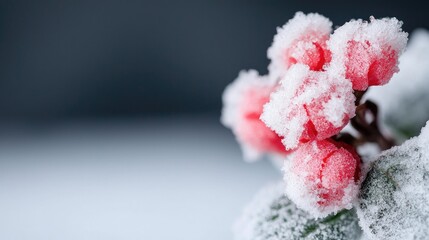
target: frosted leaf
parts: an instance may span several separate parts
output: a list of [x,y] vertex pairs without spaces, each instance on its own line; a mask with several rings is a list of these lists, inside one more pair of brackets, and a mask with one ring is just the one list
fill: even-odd
[[353,20],[347,23],[335,30],[328,42],[328,47],[332,55],[332,60],[327,70],[335,74],[339,74],[350,80],[353,84],[353,89],[358,90],[366,90],[369,86],[386,84],[390,79],[394,73],[398,71],[398,57],[404,50],[407,40],[407,34],[401,30],[402,23],[395,18],[390,18],[376,19],[372,16],[369,22],[361,20]]
[[429,233],[429,126],[427,125],[422,131],[419,137],[412,138],[400,146],[388,150],[381,153],[372,164],[371,169],[362,185],[358,207],[358,215],[360,219],[360,224],[368,237],[372,239],[428,239]]
[[259,76],[258,72],[254,70],[240,72],[238,78],[225,89],[223,96],[223,106],[221,118],[221,122],[227,127],[231,129],[239,142],[246,160],[255,160],[260,157],[263,153],[267,153],[283,155],[287,152],[281,142],[281,138],[276,133],[271,130],[259,119],[263,109],[263,105],[269,100],[270,93],[276,88],[277,84],[275,81],[270,81],[266,76]]
[[358,240],[371,240],[371,238],[370,238],[364,234],[362,234],[360,239]]
[[284,137],[283,143],[287,149],[294,149],[301,143],[307,142],[316,139],[321,140],[332,136],[338,133],[347,123],[350,118],[354,116],[355,112],[354,97],[350,82],[340,77],[330,75],[326,72],[321,72],[311,71],[308,66],[300,64],[293,65],[282,79],[280,88],[271,94],[270,101],[264,107],[263,113],[261,116],[262,121],[279,135]]
[[364,97],[376,102],[379,107],[382,120],[393,130],[395,134],[406,139],[418,135],[421,129],[429,118],[429,31],[422,29],[413,32],[406,50],[399,60],[399,65],[400,71],[392,77],[391,81],[386,85],[382,87],[372,87]]
[[297,12],[294,17],[290,20],[282,27],[277,29],[277,33],[274,37],[273,44],[268,50],[268,57],[271,61],[269,67],[270,76],[276,79],[281,78],[292,65],[298,63],[308,65],[313,70],[321,70],[325,63],[329,61],[330,58],[329,53],[326,48],[326,42],[328,39],[332,30],[332,23],[326,18],[316,13],[305,14],[301,12]]
[[279,183],[267,187],[261,190],[246,207],[242,215],[234,226],[235,240],[282,240],[286,239],[297,240],[315,239],[322,240],[352,240],[360,238],[361,232],[356,215],[353,211],[347,210],[342,211],[335,215],[329,216],[323,219],[314,219],[307,213],[296,207],[283,193],[283,185]]

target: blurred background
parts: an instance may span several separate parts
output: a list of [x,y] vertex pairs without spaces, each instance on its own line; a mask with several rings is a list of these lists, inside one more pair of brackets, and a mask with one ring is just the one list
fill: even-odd
[[278,26],[282,25],[298,11],[318,12],[330,18],[335,25],[341,25],[352,18],[385,17],[396,17],[404,22],[403,29],[410,32],[419,27],[429,28],[427,9],[423,1],[344,1],[204,1],[198,0],[176,1],[0,1],[0,239],[232,239],[231,226],[244,205],[261,186],[280,178],[280,174],[267,160],[247,165],[242,161],[240,149],[232,134],[220,125],[221,94],[226,85],[235,79],[240,69],[255,69],[265,75],[268,62],[266,53]]

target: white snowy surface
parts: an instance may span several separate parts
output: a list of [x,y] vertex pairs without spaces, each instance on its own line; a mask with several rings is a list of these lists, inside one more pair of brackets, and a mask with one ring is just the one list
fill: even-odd
[[267,161],[249,164],[242,160],[239,147],[231,133],[218,124],[218,116],[189,118],[170,118],[123,122],[72,124],[35,129],[0,125],[0,239],[62,240],[127,239],[152,239],[221,240],[232,239],[232,224],[240,214],[244,206],[258,190],[268,182],[280,179],[280,173]]

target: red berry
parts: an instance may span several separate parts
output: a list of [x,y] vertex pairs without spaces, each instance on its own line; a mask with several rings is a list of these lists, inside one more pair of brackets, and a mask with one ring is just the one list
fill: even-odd
[[347,23],[336,30],[328,42],[329,49],[332,55],[332,60],[329,69],[336,73],[341,74],[351,81],[353,85],[353,89],[362,91],[366,90],[369,86],[380,85],[384,85],[390,80],[394,73],[398,71],[398,60],[399,56],[405,48],[407,40],[407,34],[401,30],[402,23],[395,18],[376,19],[372,18],[370,22],[359,20],[354,20]]
[[[329,140],[324,140],[320,141],[314,141],[300,146],[294,153],[291,160],[290,167],[285,169],[285,176],[287,192],[290,198],[296,201],[297,205],[311,212],[315,212],[318,215],[325,215],[346,208],[350,208],[353,201],[357,193],[357,185],[359,180],[360,170],[360,159],[353,147],[344,143],[339,143]],[[299,187],[293,186],[298,184]]]
[[263,110],[263,107],[269,100],[270,95],[277,86],[276,82],[271,81],[266,77],[259,76],[256,71],[252,70],[247,72],[241,72],[238,78],[231,84],[227,87],[224,93],[223,100],[224,105],[222,111],[222,123],[227,127],[231,128],[242,147],[244,155],[247,160],[252,160],[257,159],[260,155],[264,153],[286,155],[288,152],[282,143],[282,138],[269,128],[260,120],[260,116]]
[[341,130],[355,114],[355,107],[354,103],[355,99],[350,81],[335,75],[331,75],[327,72],[321,72],[311,71],[307,65],[296,64],[290,69],[281,81],[281,87],[275,92],[271,94],[271,98],[269,103],[265,105],[263,113],[261,117],[264,122],[279,135],[284,137],[283,142],[287,149],[296,149],[300,144],[315,140],[322,140],[330,137],[340,132]]
[[277,79],[283,77],[284,75],[290,67],[296,64],[303,64],[308,66],[311,70],[318,71],[322,70],[325,64],[330,61],[330,54],[326,43],[330,36],[332,29],[332,23],[326,18],[321,15],[315,13],[311,13],[306,15],[301,12],[297,12],[293,19],[289,20],[283,27],[277,29],[277,33],[274,37],[273,44],[268,50],[268,56],[271,61],[269,68],[271,77]]
[[273,91],[273,87],[255,87],[253,88],[249,88],[244,92],[238,109],[240,116],[239,116],[235,132],[237,134],[237,138],[242,142],[247,144],[256,150],[262,152],[273,152],[281,154],[288,153],[281,141],[283,139],[266,126],[260,119],[263,109],[263,107],[269,100],[270,93]]

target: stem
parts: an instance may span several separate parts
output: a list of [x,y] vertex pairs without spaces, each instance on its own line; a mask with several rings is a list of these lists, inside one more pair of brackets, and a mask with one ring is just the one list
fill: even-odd
[[[378,121],[378,106],[373,102],[368,100],[356,107],[356,116],[351,119],[351,123],[354,128],[361,134],[359,143],[372,142],[377,143],[381,150],[385,150],[390,148],[394,146],[396,141],[383,135],[379,128]],[[372,115],[372,120],[368,121],[367,117],[368,113]]]
[[[395,146],[395,141],[391,138],[384,136],[380,130],[378,123],[378,107],[374,102],[367,100],[363,103],[361,103],[363,97],[366,91],[356,91],[354,92],[356,99],[355,104],[357,105],[356,110],[356,115],[350,121],[352,126],[358,131],[360,136],[357,138],[348,133],[341,133],[334,137],[335,140],[344,142],[354,146],[359,146],[369,142],[377,143],[381,150],[385,150]],[[371,120],[368,119],[370,116]]]
[[358,90],[354,91],[354,94],[356,98],[355,103],[356,106],[359,106],[362,99],[362,98],[367,91],[368,90],[360,91],[356,91]]

